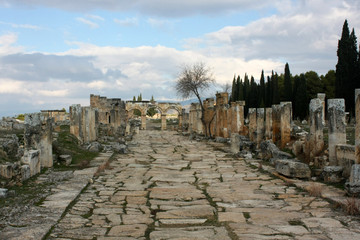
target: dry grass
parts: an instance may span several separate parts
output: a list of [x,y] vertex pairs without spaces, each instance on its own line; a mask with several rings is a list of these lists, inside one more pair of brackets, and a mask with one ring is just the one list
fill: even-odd
[[322,186],[318,184],[313,183],[305,189],[309,192],[310,196],[317,197],[321,197],[322,195]]
[[348,197],[345,202],[344,209],[347,214],[355,216],[356,215],[360,215],[360,200],[354,197]]
[[97,176],[99,176],[103,171],[104,173],[105,169],[111,169],[110,165],[110,161],[106,161],[106,162],[100,165],[94,175]]

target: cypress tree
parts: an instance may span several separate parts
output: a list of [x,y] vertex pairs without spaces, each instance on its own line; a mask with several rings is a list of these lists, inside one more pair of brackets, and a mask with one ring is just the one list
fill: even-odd
[[136,97],[134,95],[133,97],[133,101],[136,101]]
[[241,81],[240,76],[238,76],[236,81],[235,92],[235,97],[234,101],[238,101],[239,99],[239,93],[240,95],[239,91],[240,79]]
[[292,89],[291,76],[290,72],[289,65],[288,63],[285,64],[284,81],[284,93],[285,101],[292,101]]
[[241,101],[245,100],[244,97],[244,85],[241,79],[240,78],[239,76],[238,79],[239,80],[238,87],[238,100]]
[[271,107],[272,105],[272,82],[270,77],[268,75],[267,77],[267,81],[265,86],[266,88],[266,95],[265,99],[266,99],[265,103],[266,107]]
[[358,74],[358,61],[357,42],[354,30],[350,33],[347,20],[345,20],[342,31],[341,39],[338,42],[338,47],[337,51],[338,61],[336,67],[335,93],[337,98],[344,98],[346,103],[346,111],[354,111],[354,90],[357,85],[359,80],[356,78]]
[[294,95],[294,114],[295,116],[300,118],[301,119],[305,119],[308,113],[308,108],[309,100],[307,94],[307,90],[305,74],[301,74],[300,77],[298,76],[295,77],[294,85],[296,85],[296,91]]
[[259,99],[258,106],[262,108],[265,107],[265,91],[266,93],[265,87],[265,83],[264,70],[262,70],[260,81],[259,92]]
[[230,98],[230,102],[234,102],[235,100],[234,101],[235,97],[235,93],[236,83],[235,74],[233,80],[232,85],[232,89]]
[[258,106],[258,87],[255,81],[253,76],[251,76],[250,86],[249,99],[249,107],[253,108],[257,108]]
[[278,75],[279,74],[275,73],[275,76],[273,72],[272,73],[273,81],[272,79],[273,85],[273,92],[272,96],[273,96],[272,104],[279,104],[280,102],[280,98],[278,82]]

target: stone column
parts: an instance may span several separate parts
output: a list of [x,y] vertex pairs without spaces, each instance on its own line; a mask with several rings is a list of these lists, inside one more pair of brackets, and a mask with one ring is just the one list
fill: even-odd
[[238,125],[239,132],[241,135],[244,134],[244,111],[245,101],[238,101],[238,109],[239,107],[238,113],[239,122],[238,120],[239,127]]
[[83,135],[81,126],[82,120],[82,114],[81,105],[79,104],[74,105],[70,106],[69,113],[70,111],[70,133],[77,137],[82,143],[83,141]]
[[238,133],[232,133],[231,136],[231,142],[230,140],[231,146],[231,152],[236,154],[237,153],[239,152],[240,148],[239,149],[240,142],[240,138]]
[[24,144],[26,149],[32,149],[34,148],[40,151],[39,154],[39,158],[41,167],[53,167],[52,142],[52,119],[46,117],[40,113],[34,113],[32,114],[26,114],[24,124],[25,124],[24,139]]
[[265,139],[268,140],[272,139],[272,108],[266,108],[265,111]]
[[355,89],[355,114],[356,118],[355,135],[355,162],[356,164],[360,164],[360,89]]
[[255,141],[256,139],[257,126],[256,125],[256,108],[249,108],[248,116],[249,120],[249,135],[250,141]]
[[282,102],[280,103],[281,109],[280,123],[281,127],[281,146],[283,149],[286,145],[286,144],[290,142],[291,138],[291,128],[292,108],[292,103],[290,102]]
[[197,104],[196,111],[196,119],[197,127],[196,132],[199,134],[203,134],[204,132],[204,127],[201,119],[202,117],[202,112],[200,104]]
[[257,108],[256,111],[257,111],[256,120],[257,126],[256,141],[259,147],[260,142],[264,140],[264,133],[265,129],[264,124],[264,108]]
[[275,143],[281,139],[280,126],[281,126],[280,123],[281,109],[280,105],[276,104],[278,105],[272,105],[272,139],[274,143]]
[[147,113],[141,115],[141,128],[142,130],[146,130],[146,114]]
[[166,118],[166,114],[162,114],[161,117],[161,130],[166,130],[167,128]]
[[90,107],[83,107],[81,108],[82,112],[82,116],[81,118],[82,120],[81,125],[83,136],[82,142],[87,143],[98,140],[97,139],[98,116],[98,112],[97,109]]
[[309,117],[310,131],[308,139],[306,146],[307,150],[306,151],[310,162],[311,161],[312,161],[314,157],[319,155],[319,153],[323,151],[324,146],[323,133],[324,124],[323,120],[324,106],[322,100],[318,98],[317,98],[310,100],[309,111]]
[[328,112],[329,120],[328,118],[329,124],[328,130],[329,138],[329,162],[331,166],[337,166],[338,164],[337,162],[335,148],[337,144],[346,144],[346,131],[345,108],[345,99],[328,99]]
[[320,99],[323,107],[321,108],[323,109],[322,118],[323,125],[325,126],[325,113],[326,115],[325,110],[326,106],[325,108],[325,102],[326,94],[324,93],[318,93],[317,96],[318,99]]

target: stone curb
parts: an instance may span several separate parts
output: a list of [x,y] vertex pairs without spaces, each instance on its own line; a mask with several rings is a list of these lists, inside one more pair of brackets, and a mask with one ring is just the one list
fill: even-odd
[[51,230],[59,221],[65,213],[68,207],[79,195],[83,190],[89,183],[90,179],[92,179],[97,170],[100,165],[109,160],[113,154],[111,151],[106,153],[100,153],[99,156],[92,160],[91,163],[90,168],[86,168],[82,170],[75,170],[73,173],[73,177],[67,181],[51,189],[52,194],[46,197],[44,201],[40,206],[47,209],[51,214],[42,217],[46,218],[47,224],[42,224],[39,226],[36,224],[30,224],[22,228],[17,230],[14,237],[14,233],[9,233],[9,239],[20,239],[24,240],[37,239],[44,239]]

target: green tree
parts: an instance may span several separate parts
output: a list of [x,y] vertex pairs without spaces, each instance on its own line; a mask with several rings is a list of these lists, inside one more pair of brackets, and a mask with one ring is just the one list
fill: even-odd
[[134,95],[133,97],[133,101],[135,102],[136,101],[136,97]]
[[235,95],[236,83],[236,79],[235,74],[233,79],[232,86],[232,87],[230,99],[230,102],[234,102],[235,100]]
[[280,102],[279,83],[278,80],[278,75],[276,72],[274,76],[274,72],[272,72],[272,82],[271,80],[272,84],[272,104],[279,104]]
[[305,73],[306,82],[307,90],[307,94],[310,100],[317,97],[317,93],[319,93],[323,92],[324,86],[320,78],[316,72],[312,71],[309,71]]
[[253,76],[251,76],[250,86],[249,99],[249,107],[252,108],[257,108],[258,106],[258,87],[255,81]]
[[238,77],[238,81],[239,79],[237,86],[238,84],[238,99],[236,100],[243,101],[244,99],[244,85],[239,75]]
[[293,100],[292,91],[291,72],[290,74],[289,64],[287,63],[285,64],[284,81],[284,95],[285,101],[291,101]]
[[266,107],[271,107],[272,105],[272,82],[270,77],[268,75],[267,77],[267,81],[265,85],[266,90],[265,103]]
[[329,70],[325,76],[321,75],[320,78],[323,83],[324,88],[323,92],[325,93],[327,98],[330,99],[335,98],[335,84],[336,74],[334,70]]
[[357,43],[354,28],[350,34],[347,20],[345,20],[342,30],[341,38],[338,42],[338,47],[337,51],[338,61],[336,67],[335,93],[336,98],[344,98],[346,103],[346,107],[347,111],[354,111],[354,89],[359,85],[359,80],[355,78],[359,75],[358,60]]
[[258,106],[262,108],[265,107],[265,93],[266,95],[265,83],[264,70],[262,70],[261,75],[259,89],[259,93]]
[[294,105],[293,103],[294,109],[294,116],[299,118],[301,119],[305,119],[308,113],[309,99],[307,95],[307,92],[306,79],[304,74],[299,75],[301,76],[296,75],[294,79],[294,90],[295,88],[294,95]]

